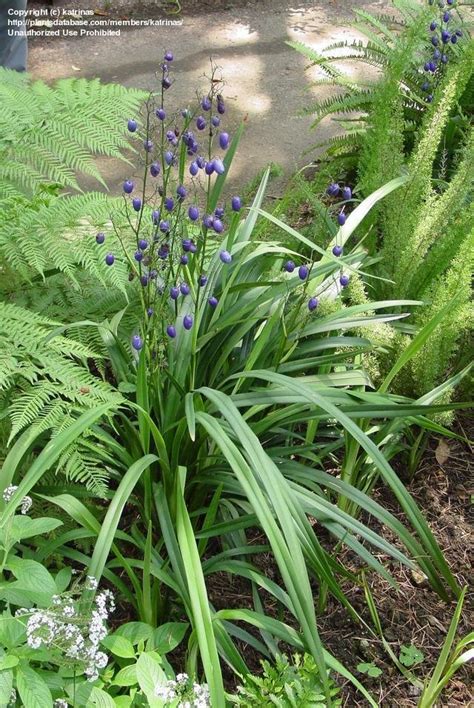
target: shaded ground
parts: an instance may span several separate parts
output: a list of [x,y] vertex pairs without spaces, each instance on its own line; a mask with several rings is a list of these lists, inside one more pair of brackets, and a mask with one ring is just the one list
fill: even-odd
[[[120,37],[100,37],[37,39],[31,40],[29,68],[34,77],[50,80],[68,76],[100,77],[104,82],[116,82],[147,89],[155,88],[155,73],[164,49],[173,49],[176,58],[172,66],[176,80],[169,97],[178,108],[193,98],[197,87],[203,86],[202,75],[208,71],[210,56],[223,68],[229,109],[225,123],[231,131],[247,116],[247,126],[244,139],[230,176],[234,184],[240,186],[270,162],[280,163],[287,175],[311,160],[302,154],[312,144],[337,132],[337,126],[327,120],[314,134],[310,132],[311,117],[299,118],[299,111],[317,97],[323,97],[323,90],[309,87],[315,73],[304,72],[307,61],[284,43],[288,40],[299,40],[319,50],[331,42],[354,38],[357,34],[347,26],[356,7],[378,12],[388,11],[390,0],[258,0],[254,2],[235,0],[183,0],[183,11],[178,16],[161,11],[162,3],[149,0],[139,3],[72,0],[55,0],[54,7],[62,11],[67,8],[97,8],[102,14],[95,18],[110,17],[181,19],[181,26],[144,27],[123,30]],[[114,161],[102,161],[105,178],[113,189],[124,178],[126,169]],[[44,7],[46,3],[36,3],[35,7]]]
[[[448,441],[449,457],[441,464],[435,459],[439,439],[431,439],[413,481],[406,485],[428,522],[460,586],[473,585],[469,558],[473,544],[472,509],[472,449],[463,443]],[[369,586],[379,614],[385,638],[398,657],[401,645],[413,645],[424,653],[424,660],[411,670],[422,683],[429,677],[438,659],[456,604],[446,604],[416,575],[381,554],[377,557],[391,572],[398,585],[395,591],[384,579],[372,574],[369,578]],[[331,653],[356,675],[377,701],[381,708],[416,708],[421,691],[401,674],[384,649],[381,641],[351,619],[339,603],[330,600],[325,612],[318,621],[322,641]],[[218,574],[207,579],[210,599],[217,608],[242,607],[254,608],[250,586],[243,580]],[[471,705],[472,672],[468,666],[456,673],[436,704],[441,707],[466,707]],[[365,603],[363,590],[351,584],[345,588],[349,601],[369,625],[373,626]],[[474,605],[472,595],[467,595],[456,639],[472,631]],[[343,707],[364,707],[369,705],[350,683],[344,682],[342,686]],[[375,499],[404,522],[397,503],[390,491],[381,486],[375,493]],[[254,561],[268,577],[280,582],[271,554],[257,556]],[[383,671],[376,679],[357,673],[357,665],[362,662],[372,662]],[[242,647],[246,660],[253,671],[258,671],[259,658],[250,647]],[[350,551],[344,551],[338,559],[354,573],[358,568]],[[262,594],[266,613],[281,618],[279,609]],[[329,540],[326,531],[315,528],[325,546]],[[370,527],[376,531],[383,531],[377,519],[371,518]],[[265,543],[265,539],[258,535],[253,543]],[[384,535],[388,540],[394,541],[385,530]],[[291,625],[291,617],[284,618]]]

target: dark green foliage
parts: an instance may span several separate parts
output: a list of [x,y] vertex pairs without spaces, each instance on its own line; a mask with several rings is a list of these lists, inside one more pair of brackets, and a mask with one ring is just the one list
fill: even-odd
[[[232,704],[244,708],[254,708],[258,705],[262,708],[300,708],[304,707],[323,708],[327,705],[321,681],[318,674],[318,670],[313,658],[309,654],[302,655],[294,654],[291,663],[286,655],[277,656],[274,665],[267,661],[262,662],[263,672],[261,676],[247,675],[243,684],[239,686],[237,694],[231,697]],[[341,701],[338,697],[340,690],[332,681],[331,705],[335,707],[341,705]]]

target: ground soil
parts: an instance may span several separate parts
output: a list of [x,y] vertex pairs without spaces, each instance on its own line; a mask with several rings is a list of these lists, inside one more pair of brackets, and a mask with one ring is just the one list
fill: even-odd
[[[448,440],[444,450],[449,456],[440,464],[439,438],[431,438],[412,481],[405,480],[408,488],[428,522],[460,586],[473,585],[469,557],[473,544],[472,505],[472,448],[465,443]],[[454,602],[446,603],[416,574],[380,554],[379,559],[391,572],[398,585],[396,591],[382,578],[373,574],[369,578],[369,584],[380,618],[385,639],[398,657],[401,645],[412,644],[424,654],[425,659],[411,670],[422,682],[430,675],[438,659],[455,606]],[[328,650],[357,676],[383,708],[400,707],[415,708],[421,691],[401,674],[384,649],[382,642],[360,624],[353,621],[336,601],[331,600],[318,621],[321,637]],[[217,608],[242,607],[253,608],[251,590],[244,580],[231,579],[222,573],[208,578],[210,599]],[[438,702],[438,706],[466,707],[472,705],[472,674],[467,666],[456,674]],[[366,605],[362,588],[347,583],[345,590],[352,605],[369,625],[373,626]],[[403,514],[390,491],[381,485],[375,492],[375,499],[404,522]],[[474,604],[472,595],[468,594],[458,631],[458,639],[472,631]],[[342,682],[343,706],[349,707],[369,705],[350,683]],[[271,553],[254,559],[255,564],[275,581],[279,582],[278,571],[274,566]],[[383,670],[381,676],[375,679],[357,673],[357,664],[371,661]],[[251,670],[259,671],[259,656],[246,646],[242,651]],[[361,567],[347,550],[338,559],[349,569],[355,572]],[[372,529],[383,532],[385,537],[393,541],[377,520],[364,518]],[[279,609],[267,601],[264,612],[277,615]],[[260,544],[266,541],[257,535],[253,541]],[[323,530],[321,541],[326,545],[328,539]],[[284,619],[291,624],[291,617]]]

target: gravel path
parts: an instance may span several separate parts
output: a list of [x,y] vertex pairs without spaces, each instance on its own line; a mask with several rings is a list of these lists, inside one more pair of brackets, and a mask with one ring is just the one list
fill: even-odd
[[[353,17],[353,8],[363,8],[377,13],[389,11],[391,0],[330,0],[326,1],[290,0],[257,0],[250,4],[217,2],[216,9],[209,11],[209,2],[198,12],[187,12],[186,8],[177,16],[156,13],[156,4],[149,0],[141,5],[140,11],[129,16],[142,18],[182,19],[182,25],[173,27],[161,26],[122,30],[120,36],[91,36],[75,39],[60,38],[33,40],[30,47],[29,69],[34,76],[48,81],[67,76],[99,77],[104,81],[151,89],[154,85],[154,74],[164,49],[172,49],[176,58],[172,65],[176,81],[172,89],[177,105],[186,104],[203,82],[203,74],[208,71],[210,56],[221,67],[227,84],[228,124],[231,130],[247,115],[247,127],[240,152],[233,166],[231,178],[236,186],[245,182],[270,162],[280,163],[286,175],[309,162],[310,157],[302,154],[308,147],[337,131],[337,126],[327,120],[316,132],[310,131],[311,117],[298,117],[298,112],[323,90],[311,87],[312,72],[304,71],[306,60],[285,44],[288,39],[302,41],[319,50],[331,42],[355,37],[356,33],[348,25]],[[105,176],[112,188],[123,178],[123,167],[112,160],[101,163]],[[77,8],[96,7],[101,3],[56,0],[55,7],[62,9],[71,4]],[[122,0],[115,0],[110,4],[116,7],[128,7]]]

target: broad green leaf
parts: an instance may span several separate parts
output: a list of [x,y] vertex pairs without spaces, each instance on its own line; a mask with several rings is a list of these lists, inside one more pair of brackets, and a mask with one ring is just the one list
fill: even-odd
[[113,636],[119,636],[124,637],[130,641],[134,645],[138,644],[141,641],[145,641],[151,638],[155,630],[149,625],[143,622],[129,622],[118,627]]
[[51,693],[46,683],[29,665],[25,664],[18,667],[16,676],[17,690],[25,708],[51,708],[53,701]]
[[103,690],[97,687],[93,687],[87,704],[86,708],[90,708],[94,707],[101,708],[115,708],[116,705],[112,697]]
[[159,626],[153,633],[153,648],[158,654],[163,655],[171,651],[179,645],[183,639],[189,627],[188,623],[178,622],[170,622]]
[[131,642],[123,636],[115,634],[105,637],[102,641],[102,645],[110,652],[114,655],[121,658],[135,658],[135,651]]
[[16,542],[26,538],[28,538],[48,533],[63,524],[60,520],[46,517],[38,518],[32,518],[26,515],[16,515],[13,520],[8,532],[10,537]]
[[132,664],[125,667],[118,672],[115,676],[113,680],[113,684],[119,686],[132,686],[138,683],[137,674],[136,664]]
[[145,652],[140,655],[136,665],[136,672],[138,683],[141,689],[146,695],[150,708],[161,708],[162,704],[161,700],[157,699],[155,692],[157,686],[166,683],[167,677],[160,664],[158,655],[152,652]]

